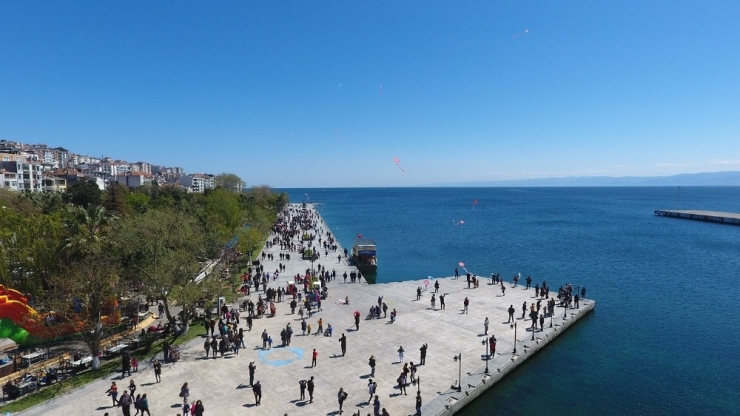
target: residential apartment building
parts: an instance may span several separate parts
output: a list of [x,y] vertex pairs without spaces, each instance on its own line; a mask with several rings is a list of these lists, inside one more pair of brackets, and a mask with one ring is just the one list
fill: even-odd
[[186,175],[180,176],[179,180],[179,184],[187,188],[192,192],[199,193],[204,193],[208,189],[213,189],[215,186],[214,176],[206,174],[195,174],[191,175]]
[[43,170],[42,165],[34,163],[15,161],[0,162],[5,173],[3,174],[4,178],[8,173],[15,173],[17,190],[21,191],[25,190],[29,190],[34,192],[38,192],[42,190],[42,176]]

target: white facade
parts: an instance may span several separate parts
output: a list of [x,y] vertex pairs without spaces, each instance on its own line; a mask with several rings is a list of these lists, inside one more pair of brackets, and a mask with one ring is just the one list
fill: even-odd
[[[38,192],[42,190],[42,176],[43,170],[41,165],[33,163],[14,161],[9,162],[2,162],[2,166],[5,170],[4,177],[9,173],[16,173],[17,190],[29,190],[34,192]],[[3,186],[5,181],[3,180]]]
[[204,193],[208,189],[213,189],[215,185],[214,177],[212,175],[196,174],[191,175],[184,175],[179,178],[179,183],[183,186],[189,188],[192,192],[199,193]]

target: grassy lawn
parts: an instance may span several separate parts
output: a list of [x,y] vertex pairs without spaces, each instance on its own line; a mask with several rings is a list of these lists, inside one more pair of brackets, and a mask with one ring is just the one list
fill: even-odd
[[[35,392],[27,395],[11,403],[0,407],[0,412],[18,412],[55,398],[87,384],[109,376],[121,370],[121,358],[116,358],[103,363],[98,371],[87,370],[69,378],[51,385]],[[188,333],[173,340],[170,337],[171,345],[180,345],[186,343],[195,338],[205,334],[205,328],[201,325],[196,324],[190,327]],[[163,340],[154,341],[154,343],[149,351],[137,351],[132,354],[142,363],[151,359],[156,355],[162,353],[163,347]]]

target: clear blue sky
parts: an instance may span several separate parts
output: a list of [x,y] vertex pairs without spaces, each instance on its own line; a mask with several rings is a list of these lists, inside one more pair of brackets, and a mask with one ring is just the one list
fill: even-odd
[[740,169],[740,1],[600,1],[422,2],[192,1],[79,1],[49,2],[0,0],[0,138],[65,147],[79,153],[183,167],[189,172],[235,172],[251,185],[266,184],[276,187],[405,186],[450,182],[591,175],[640,176]]

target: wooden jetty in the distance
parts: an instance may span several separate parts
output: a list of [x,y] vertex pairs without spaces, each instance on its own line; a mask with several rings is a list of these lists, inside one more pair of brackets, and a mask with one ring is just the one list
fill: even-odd
[[655,210],[654,213],[658,216],[662,216],[687,219],[702,221],[713,222],[736,225],[740,225],[740,213],[733,213],[698,210]]

